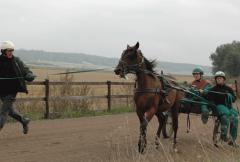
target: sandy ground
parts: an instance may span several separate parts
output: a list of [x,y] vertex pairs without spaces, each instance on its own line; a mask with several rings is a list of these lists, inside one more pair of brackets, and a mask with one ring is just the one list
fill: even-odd
[[199,117],[191,116],[192,128],[190,133],[186,133],[186,115],[180,115],[180,122],[178,138],[178,152],[174,152],[172,148],[172,139],[161,139],[161,148],[156,151],[154,144],[154,137],[157,127],[157,122],[156,117],[151,121],[148,128],[148,144],[146,153],[140,156],[137,151],[137,143],[139,132],[139,125],[137,117],[135,113],[115,115],[110,116],[86,117],[75,119],[45,120],[31,122],[29,135],[23,135],[21,132],[21,126],[17,123],[8,123],[0,133],[0,162],[68,162],[91,161],[240,161],[240,151],[229,146],[224,145],[219,148],[215,148],[212,144],[212,133],[213,125],[212,118],[206,126],[201,123]]

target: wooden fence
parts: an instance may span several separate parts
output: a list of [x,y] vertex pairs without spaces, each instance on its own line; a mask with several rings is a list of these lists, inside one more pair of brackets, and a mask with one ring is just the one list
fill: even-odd
[[[129,94],[119,95],[113,95],[112,92],[112,88],[113,84],[114,86],[118,85],[121,86],[128,85],[135,86],[135,83],[133,82],[114,82],[110,81],[102,82],[67,82],[55,81],[51,82],[47,79],[44,81],[39,81],[28,83],[28,85],[41,85],[45,87],[45,96],[41,97],[20,98],[17,98],[17,102],[21,102],[38,101],[44,101],[45,103],[45,112],[44,116],[47,120],[49,117],[50,113],[49,106],[49,102],[53,100],[68,100],[73,101],[91,99],[107,99],[107,109],[108,111],[111,110],[112,104],[111,106],[112,100],[112,99],[121,98],[127,98],[132,97],[134,96]],[[50,86],[52,85],[56,86],[67,85],[65,84],[74,85],[80,85],[99,86],[106,85],[107,89],[107,93],[106,95],[96,96],[50,96]],[[239,89],[240,87],[239,85],[240,81],[235,80],[235,88],[236,92],[240,97],[240,93]]]
[[[16,102],[20,102],[39,101],[44,101],[45,103],[45,112],[44,116],[47,120],[49,117],[50,112],[49,109],[49,102],[52,100],[69,100],[73,101],[75,100],[94,99],[107,99],[108,106],[108,110],[111,110],[112,104],[111,106],[112,100],[112,99],[119,98],[124,98],[133,97],[133,95],[126,94],[122,95],[112,95],[112,86],[115,85],[130,85],[134,86],[136,84],[133,82],[114,82],[110,81],[102,82],[64,82],[57,81],[51,82],[47,79],[44,81],[39,81],[28,83],[28,85],[40,85],[45,86],[45,96],[41,97],[20,98],[17,98]],[[52,85],[56,86],[57,85],[67,85],[65,84],[74,85],[84,85],[95,86],[100,85],[98,86],[106,85],[107,89],[107,93],[106,95],[98,96],[50,96],[50,86]]]

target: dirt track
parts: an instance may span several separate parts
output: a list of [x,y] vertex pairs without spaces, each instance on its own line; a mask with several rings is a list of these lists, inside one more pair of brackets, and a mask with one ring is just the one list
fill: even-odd
[[127,114],[108,116],[90,117],[75,119],[52,120],[46,121],[36,121],[31,123],[29,135],[22,135],[20,125],[16,123],[7,124],[4,129],[0,132],[0,162],[68,162],[91,161],[178,161],[240,161],[240,151],[225,145],[218,149],[213,146],[211,141],[212,135],[212,120],[206,125],[201,124],[199,117],[192,116],[192,128],[189,134],[186,133],[186,117],[183,115],[180,116],[180,125],[178,137],[178,152],[174,152],[172,149],[172,142],[168,139],[161,139],[162,147],[157,151],[154,146],[154,137],[157,126],[157,119],[153,119],[149,125],[148,134],[148,143],[147,152],[143,155],[139,155],[137,152],[137,144],[139,123],[135,113],[131,113]]

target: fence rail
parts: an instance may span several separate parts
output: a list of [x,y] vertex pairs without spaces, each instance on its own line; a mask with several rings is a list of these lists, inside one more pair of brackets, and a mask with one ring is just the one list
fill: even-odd
[[[50,101],[59,100],[68,100],[73,101],[84,100],[89,99],[87,100],[102,99],[107,99],[107,106],[108,104],[107,110],[111,110],[112,104],[112,99],[121,98],[129,98],[134,96],[129,94],[119,95],[112,95],[112,86],[128,85],[135,86],[135,82],[114,82],[110,81],[102,82],[66,82],[54,81],[50,81],[47,79],[44,81],[37,81],[29,83],[26,84],[31,85],[41,85],[45,87],[45,96],[39,97],[19,98],[17,98],[16,102],[25,102],[40,101],[45,102],[45,112],[44,116],[45,118],[49,118],[50,112],[49,107],[49,103]],[[50,86],[55,85],[53,86],[59,85],[59,86],[63,85],[67,85],[65,84],[72,85],[80,85],[99,86],[103,86],[105,85],[107,89],[107,93],[106,95],[96,96],[50,96]],[[240,81],[236,80],[235,79],[235,84],[234,88],[239,98],[240,96],[240,88],[239,90],[240,84],[239,86]]]
[[[112,95],[112,86],[121,85],[130,85],[135,86],[135,83],[133,82],[114,82],[110,81],[102,82],[68,82],[52,81],[52,82],[47,79],[44,81],[37,81],[29,83],[26,84],[31,85],[41,85],[45,87],[45,96],[41,97],[18,98],[17,98],[16,102],[26,102],[37,101],[41,101],[45,102],[45,112],[44,116],[47,120],[49,118],[50,112],[49,106],[49,102],[55,100],[67,100],[74,101],[90,99],[92,100],[97,99],[107,99],[107,103],[108,107],[107,110],[111,110],[111,107],[112,99],[121,98],[126,98],[133,97],[133,95],[126,94],[124,95]],[[58,86],[65,85],[67,84],[68,85],[87,85],[91,86],[104,85],[107,87],[107,93],[106,95],[98,96],[50,96],[50,86],[55,85],[53,86],[60,85]]]

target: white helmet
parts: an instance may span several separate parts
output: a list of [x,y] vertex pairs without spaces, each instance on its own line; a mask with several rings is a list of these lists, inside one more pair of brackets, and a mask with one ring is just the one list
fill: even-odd
[[10,41],[6,41],[2,42],[1,46],[1,50],[11,49],[14,50],[14,44]]
[[225,73],[221,71],[218,71],[216,72],[214,78],[215,76],[215,80],[217,77],[224,77],[222,78],[226,79]]

